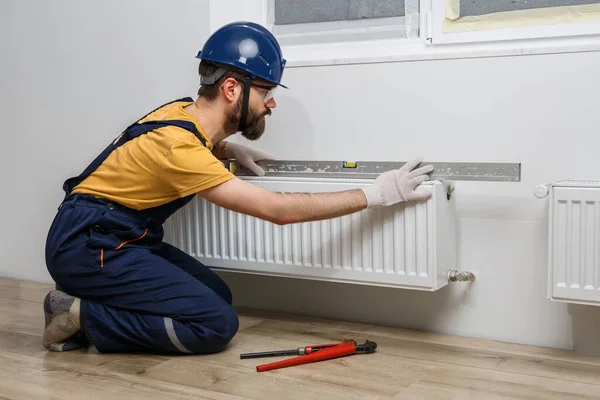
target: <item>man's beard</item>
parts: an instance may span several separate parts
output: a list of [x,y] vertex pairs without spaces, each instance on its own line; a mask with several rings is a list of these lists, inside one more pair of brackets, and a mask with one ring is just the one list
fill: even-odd
[[[264,133],[266,125],[265,116],[271,114],[271,109],[267,110],[264,114],[258,114],[249,106],[244,130],[240,133],[249,140],[258,140]],[[226,121],[226,125],[227,131],[232,132],[237,131],[241,117],[243,97],[241,95],[235,107],[232,108],[228,114]]]

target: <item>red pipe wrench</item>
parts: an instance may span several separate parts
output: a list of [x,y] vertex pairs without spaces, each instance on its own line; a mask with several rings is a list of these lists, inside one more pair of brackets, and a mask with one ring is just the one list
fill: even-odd
[[[377,344],[368,340],[363,344],[358,345],[354,340],[345,340],[340,344],[334,344],[311,346],[303,348],[291,350],[284,350],[272,352],[242,354],[241,358],[247,358],[260,357],[260,353],[267,356],[276,355],[285,355],[280,352],[287,352],[292,351],[298,355],[300,350],[304,350],[306,355],[302,355],[289,359],[261,365],[256,367],[258,372],[266,371],[325,360],[341,357],[354,354],[362,354],[373,353],[377,347]],[[306,349],[311,349],[307,354]]]

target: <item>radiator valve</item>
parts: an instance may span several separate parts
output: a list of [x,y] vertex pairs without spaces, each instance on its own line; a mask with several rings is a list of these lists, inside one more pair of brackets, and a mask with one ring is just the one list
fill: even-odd
[[476,277],[475,276],[472,272],[465,271],[463,272],[455,270],[450,270],[448,273],[448,277],[449,281],[454,282],[461,282],[474,281]]

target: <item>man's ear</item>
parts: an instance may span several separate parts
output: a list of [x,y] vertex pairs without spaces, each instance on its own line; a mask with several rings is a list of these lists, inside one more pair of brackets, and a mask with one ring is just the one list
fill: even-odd
[[232,77],[230,77],[223,81],[222,87],[224,94],[226,98],[229,102],[234,102],[237,97],[239,89],[237,84],[237,80]]

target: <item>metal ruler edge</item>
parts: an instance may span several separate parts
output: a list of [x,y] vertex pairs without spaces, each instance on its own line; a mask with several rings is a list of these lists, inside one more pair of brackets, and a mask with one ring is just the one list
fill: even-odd
[[[276,177],[323,178],[375,179],[381,174],[388,171],[401,168],[406,162],[364,161],[317,161],[295,160],[263,160],[256,163],[265,170],[265,177]],[[432,165],[434,169],[430,176],[430,180],[467,181],[487,181],[510,182],[521,182],[521,163],[479,163],[457,162],[424,162],[419,166]],[[235,160],[226,160],[222,162],[226,168],[237,176],[256,176],[253,172],[242,166]]]

